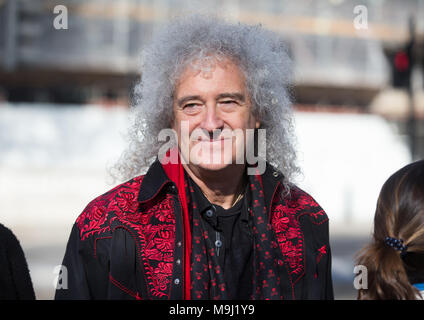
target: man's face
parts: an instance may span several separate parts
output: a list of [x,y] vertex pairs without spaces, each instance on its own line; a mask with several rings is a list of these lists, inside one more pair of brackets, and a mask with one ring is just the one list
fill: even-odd
[[[227,58],[214,64],[211,71],[205,72],[195,70],[189,66],[182,74],[176,86],[173,105],[174,113],[174,121],[171,128],[177,131],[179,148],[184,161],[190,166],[194,165],[206,170],[219,170],[236,163],[236,156],[246,149],[246,129],[259,128],[260,124],[251,113],[251,105],[244,77],[238,66]],[[188,130],[188,136],[180,130],[185,126]],[[234,132],[240,134],[236,139]],[[243,137],[239,138],[242,132]]]

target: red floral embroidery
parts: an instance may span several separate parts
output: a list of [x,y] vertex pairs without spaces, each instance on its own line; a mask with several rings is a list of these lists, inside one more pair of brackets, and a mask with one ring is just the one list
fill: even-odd
[[[102,206],[99,204],[94,204],[96,205],[91,206],[90,210],[85,211],[84,214],[77,219],[77,224],[80,230],[81,234],[84,233],[88,232],[92,230],[97,230],[101,227],[105,220],[107,216],[107,212],[104,206]],[[88,224],[87,222],[88,219]]]
[[323,256],[326,254],[327,254],[326,249],[326,245],[323,245],[322,247],[318,249],[318,253],[316,263],[318,264]]
[[108,225],[105,223],[108,216],[107,201],[101,200],[95,200],[90,203],[77,219],[76,223],[80,231],[80,235],[82,240],[93,234],[99,234],[108,230]]
[[[128,216],[131,221],[132,214],[137,212],[138,203],[136,199],[143,176],[140,176],[116,187],[104,194],[91,201],[77,219],[76,223],[80,231],[81,240],[83,240],[92,235],[110,231],[110,223],[119,217]],[[116,213],[113,215],[109,214],[112,212]]]
[[170,282],[170,280],[168,276],[168,274],[172,273],[172,263],[159,262],[158,267],[154,269],[153,273],[155,277],[154,278],[154,283],[157,288],[162,291],[166,290]]
[[134,192],[122,191],[123,192],[118,192],[118,193],[115,198],[118,206],[123,212],[128,212],[133,213],[138,205],[136,201],[135,202],[136,195]]
[[[326,214],[314,200],[312,197],[298,188],[292,187],[290,196],[282,204],[278,198],[274,199],[271,212],[272,216],[272,223],[278,243],[285,259],[286,264],[288,267],[289,274],[293,277],[295,283],[305,273],[303,245],[304,240],[303,233],[300,226],[299,220],[302,215],[307,215],[311,218],[313,223],[320,224],[328,220]],[[320,249],[321,257],[325,250],[325,246]]]
[[81,234],[81,239],[84,240],[93,235],[110,231],[110,223],[116,219],[127,227],[133,229],[138,236],[141,244],[138,248],[143,258],[143,264],[145,269],[148,282],[151,287],[151,292],[153,296],[160,297],[169,297],[169,288],[172,275],[172,267],[175,236],[175,219],[173,208],[172,197],[168,196],[159,200],[157,204],[144,211],[139,206],[137,199],[143,177],[143,175],[116,187],[107,193],[93,200],[86,208],[78,218],[76,222]]
[[175,236],[172,231],[168,230],[161,230],[163,231],[159,231],[159,235],[154,240],[154,242],[159,250],[163,252],[170,252],[173,248],[173,241],[175,238]]
[[289,227],[286,233],[286,238],[290,240],[290,239],[294,239],[298,237],[299,235],[299,228],[290,227],[290,229]]
[[279,232],[287,230],[289,222],[289,218],[286,215],[284,211],[284,207],[281,205],[279,205],[274,209],[273,214],[273,221],[274,229],[279,231]]
[[146,272],[149,283],[152,287],[151,291],[154,296],[160,297],[169,296],[169,286],[172,275],[172,267],[175,236],[175,217],[174,215],[171,196],[168,196],[142,214],[142,225],[140,231],[140,235],[143,239],[142,252],[145,262]]
[[166,198],[165,198],[163,202],[160,203],[159,208],[155,213],[155,217],[161,222],[175,223],[174,216],[172,198],[168,197]]
[[145,225],[149,223],[153,215],[153,212],[149,212],[145,213],[144,212],[141,216],[140,214],[139,220],[142,225]]

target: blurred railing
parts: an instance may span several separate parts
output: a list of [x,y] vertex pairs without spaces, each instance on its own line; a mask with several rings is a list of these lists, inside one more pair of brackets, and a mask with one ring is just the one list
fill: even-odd
[[[369,30],[356,30],[353,22],[355,15],[353,10],[356,5],[363,5],[363,1],[261,1],[241,1],[237,0],[205,2],[162,0],[90,0],[0,0],[0,55],[3,68],[10,70],[23,66],[77,71],[98,70],[125,73],[137,71],[141,49],[157,25],[175,15],[196,11],[219,12],[220,16],[249,23],[262,23],[267,27],[281,32],[287,40],[295,61],[296,81],[302,83],[321,83],[325,85],[376,87],[380,88],[387,82],[388,74],[382,48],[383,41],[403,41],[407,35],[406,22],[410,13],[423,14],[424,5],[415,1],[364,1],[368,9]],[[67,7],[68,30],[56,30],[53,26],[53,21],[56,16],[53,11],[56,5],[63,5]],[[418,22],[418,29],[422,28],[422,22]]]

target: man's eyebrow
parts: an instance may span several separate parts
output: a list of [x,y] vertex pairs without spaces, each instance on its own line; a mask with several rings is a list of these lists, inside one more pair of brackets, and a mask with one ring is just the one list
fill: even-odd
[[241,93],[237,92],[233,92],[235,93],[224,93],[220,94],[216,97],[217,99],[226,98],[230,98],[244,102],[245,100],[245,95]]
[[[245,95],[239,92],[232,92],[228,93],[222,93],[216,96],[216,99],[229,98],[230,98],[244,102],[245,100]],[[199,100],[203,101],[203,99],[198,95],[188,95],[190,96],[185,96],[177,100],[177,105],[180,106],[181,106],[188,101],[193,100]]]

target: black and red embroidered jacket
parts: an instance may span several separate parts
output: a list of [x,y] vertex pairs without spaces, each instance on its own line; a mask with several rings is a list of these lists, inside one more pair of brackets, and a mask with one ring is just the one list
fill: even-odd
[[[184,181],[181,165],[162,165],[157,159],[145,175],[137,177],[114,188],[90,202],[77,219],[72,229],[62,264],[67,268],[67,289],[60,285],[56,291],[55,299],[191,299],[190,288],[191,233],[188,221],[188,209],[191,205],[184,194]],[[288,196],[281,197],[281,174],[268,165],[265,173],[257,177],[260,181],[260,187],[253,189],[265,200],[263,211],[269,221],[256,221],[260,224],[265,224],[273,235],[272,245],[279,253],[274,255],[267,253],[276,267],[277,273],[269,276],[277,277],[281,292],[277,299],[333,299],[333,290],[331,274],[331,256],[329,243],[328,218],[326,214],[310,195],[293,185]]]

